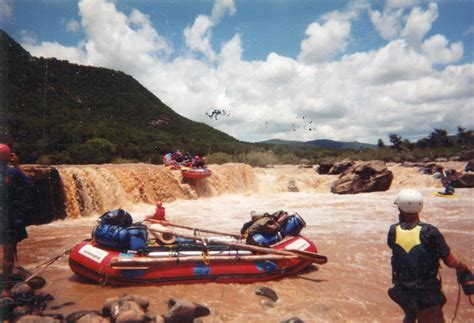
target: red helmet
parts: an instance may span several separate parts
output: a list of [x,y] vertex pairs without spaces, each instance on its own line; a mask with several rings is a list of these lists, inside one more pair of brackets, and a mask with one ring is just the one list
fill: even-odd
[[10,161],[11,157],[11,151],[8,145],[4,144],[0,144],[0,161]]

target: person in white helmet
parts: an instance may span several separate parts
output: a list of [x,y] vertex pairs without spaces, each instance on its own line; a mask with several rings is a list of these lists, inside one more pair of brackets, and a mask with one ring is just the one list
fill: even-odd
[[419,214],[423,207],[423,198],[421,193],[412,189],[405,189],[400,191],[394,203],[399,207],[399,222],[390,226],[387,242],[392,251],[391,263],[392,267],[392,281],[394,286],[388,290],[388,296],[401,307],[405,314],[404,322],[445,322],[442,310],[443,305],[447,302],[442,291],[441,282],[438,278],[439,260],[441,259],[448,267],[456,269],[460,273],[469,272],[469,267],[454,257],[442,234],[435,226],[420,221]]

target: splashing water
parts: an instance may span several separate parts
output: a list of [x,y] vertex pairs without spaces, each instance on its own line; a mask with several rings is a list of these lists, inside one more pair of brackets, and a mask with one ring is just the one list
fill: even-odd
[[[402,312],[388,297],[386,291],[391,286],[390,251],[386,244],[388,226],[397,221],[397,211],[393,201],[399,189],[407,187],[418,188],[423,194],[426,202],[421,219],[439,227],[455,255],[469,262],[473,257],[473,224],[474,189],[456,189],[456,198],[439,198],[431,194],[441,189],[441,184],[431,176],[420,174],[417,169],[393,165],[389,167],[395,174],[390,191],[352,195],[337,195],[330,193],[330,185],[338,176],[319,175],[312,169],[301,169],[291,166],[268,168],[254,168],[241,164],[210,165],[213,175],[200,183],[184,182],[179,172],[170,172],[160,166],[140,164],[125,165],[83,166],[61,166],[59,170],[67,197],[68,219],[45,225],[28,227],[29,237],[19,245],[19,263],[30,269],[89,237],[98,215],[109,209],[121,207],[130,212],[138,222],[154,211],[154,203],[158,200],[166,201],[166,219],[185,225],[237,233],[244,222],[249,221],[252,209],[258,212],[282,210],[299,213],[308,224],[302,233],[315,242],[320,253],[328,256],[329,262],[301,275],[277,281],[247,285],[229,284],[210,284],[111,288],[97,285],[79,278],[70,271],[64,257],[42,274],[47,280],[46,291],[54,295],[58,304],[73,300],[77,304],[55,311],[64,314],[83,309],[100,309],[106,298],[131,293],[148,296],[151,300],[150,313],[161,314],[166,312],[168,298],[183,298],[210,306],[211,315],[203,318],[203,322],[277,322],[296,316],[307,322],[401,322]],[[442,268],[444,291],[448,299],[445,309],[445,318],[451,318],[458,293],[454,271]],[[262,305],[262,297],[255,295],[255,289],[263,285],[273,288],[280,297],[273,307]],[[459,321],[473,321],[474,312],[467,299],[462,297],[458,314]],[[289,180],[296,182],[299,192],[287,192]]]

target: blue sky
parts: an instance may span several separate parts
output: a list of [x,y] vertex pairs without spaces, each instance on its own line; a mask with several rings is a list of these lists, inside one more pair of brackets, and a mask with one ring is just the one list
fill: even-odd
[[[458,125],[474,129],[473,45],[474,41],[474,1],[449,1],[389,0],[385,1],[273,0],[225,0],[209,1],[187,0],[162,1],[140,0],[123,1],[97,0],[66,1],[54,0],[0,0],[0,26],[35,56],[55,57],[77,63],[121,70],[131,75],[177,112],[193,120],[206,123],[241,140],[257,141],[275,138],[294,140],[330,139],[349,141],[355,140],[375,143],[379,137],[388,142],[388,134],[395,132],[412,141],[426,135],[436,128],[445,128],[453,134]],[[206,116],[214,108],[227,110],[217,119]]]

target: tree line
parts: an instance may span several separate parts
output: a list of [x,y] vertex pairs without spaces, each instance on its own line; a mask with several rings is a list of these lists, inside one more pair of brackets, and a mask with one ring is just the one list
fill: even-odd
[[[391,148],[401,152],[404,151],[412,151],[416,149],[443,148],[451,148],[456,147],[469,148],[474,146],[474,130],[468,130],[461,126],[457,126],[457,134],[453,136],[448,135],[447,129],[435,128],[433,132],[430,133],[428,137],[422,138],[413,143],[407,139],[403,139],[400,135],[394,133],[389,134],[389,140],[391,144]],[[377,143],[378,148],[385,148],[386,146],[383,140],[379,138]]]

